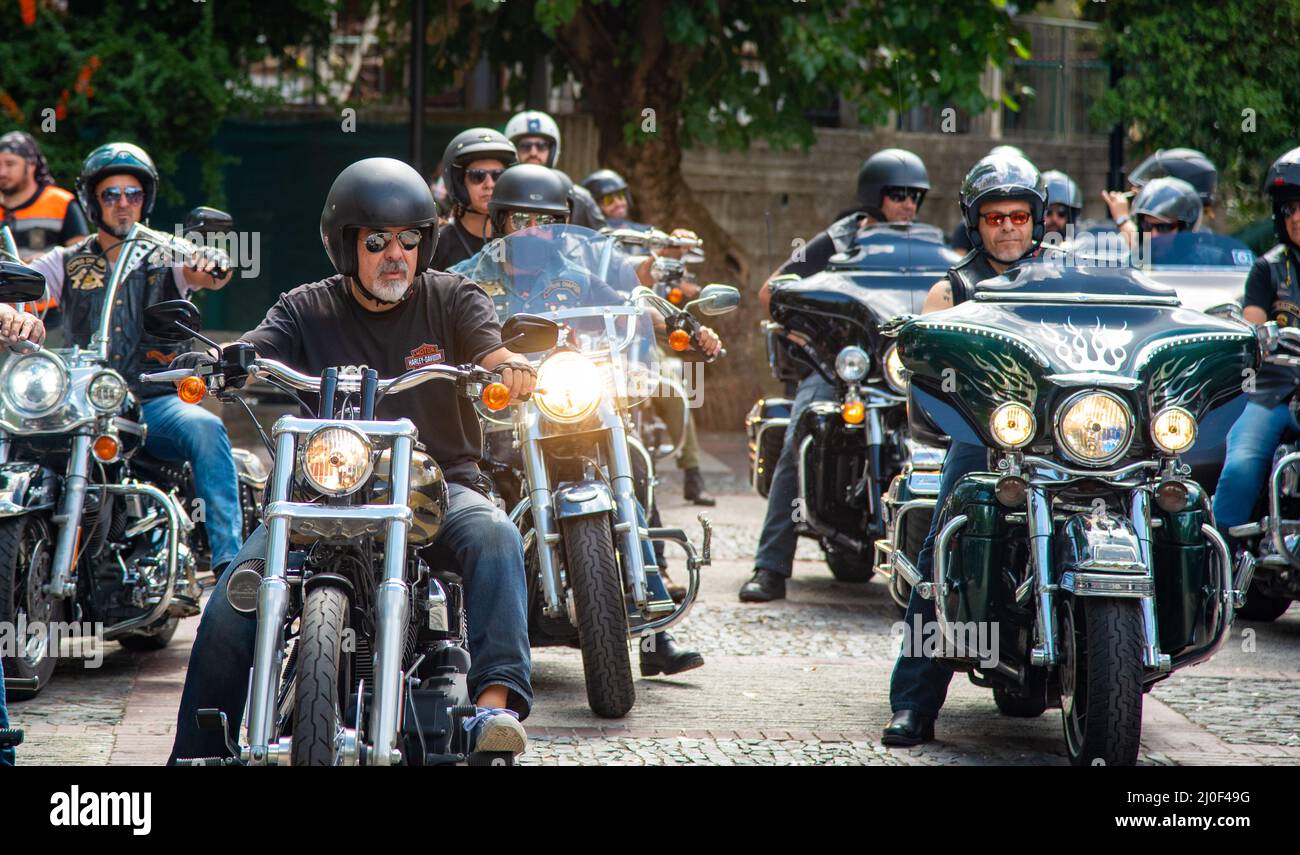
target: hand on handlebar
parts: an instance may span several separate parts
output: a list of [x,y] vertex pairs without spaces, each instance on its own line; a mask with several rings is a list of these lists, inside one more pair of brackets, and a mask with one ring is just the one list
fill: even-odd
[[682,228],[672,230],[671,237],[682,239],[660,249],[653,251],[656,255],[667,258],[680,259],[689,248],[693,248],[699,241],[698,235],[693,231]]
[[[21,342],[28,342],[34,345],[40,345],[44,341],[46,332],[43,322],[36,316],[26,312],[11,310],[0,315],[0,341],[14,350],[20,349],[16,345]],[[29,352],[35,348],[29,347],[21,347],[22,352]]]
[[535,390],[537,377],[535,369],[523,359],[519,359],[502,363],[496,367],[500,374],[500,380],[510,391],[510,399],[513,404],[528,400],[531,395]]
[[720,337],[710,328],[701,326],[693,337],[693,343],[695,347],[710,358],[714,358],[724,353]]

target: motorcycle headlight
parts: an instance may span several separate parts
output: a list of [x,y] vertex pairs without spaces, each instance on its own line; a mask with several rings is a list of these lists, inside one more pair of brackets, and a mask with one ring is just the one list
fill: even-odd
[[1103,392],[1083,392],[1066,401],[1059,412],[1057,433],[1064,451],[1078,462],[1089,464],[1101,464],[1116,459],[1126,451],[1130,442],[1133,428],[1133,418],[1128,406],[1114,395]]
[[110,412],[119,408],[127,394],[127,387],[123,379],[115,373],[105,372],[94,376],[87,388],[87,396],[93,406],[102,411]]
[[862,348],[855,346],[849,346],[842,349],[836,357],[835,368],[837,375],[847,382],[857,382],[867,375],[870,365],[870,358]]
[[38,352],[33,354],[11,359],[4,376],[3,393],[5,404],[24,418],[36,418],[49,414],[64,400],[69,380],[68,372],[56,358],[44,352]]
[[994,410],[990,418],[990,431],[997,442],[1006,448],[1018,448],[1024,446],[1033,438],[1035,431],[1035,421],[1031,410],[1022,404],[1015,402],[1010,402],[1001,405]]
[[892,344],[886,353],[884,363],[884,372],[886,380],[890,386],[895,391],[901,394],[906,392],[909,382],[906,371],[899,354],[897,344]]
[[360,488],[371,475],[373,467],[373,448],[368,438],[355,429],[342,426],[325,426],[311,433],[303,447],[300,460],[303,474],[309,486],[324,495],[336,497],[346,495]]
[[1197,428],[1196,420],[1188,411],[1177,407],[1170,407],[1159,412],[1153,421],[1151,431],[1152,439],[1159,448],[1169,454],[1178,454],[1190,448],[1195,441]]
[[541,391],[535,395],[539,408],[549,418],[560,423],[570,423],[580,421],[592,413],[598,404],[604,383],[600,372],[590,359],[576,352],[562,350],[543,361],[538,371],[537,388]]

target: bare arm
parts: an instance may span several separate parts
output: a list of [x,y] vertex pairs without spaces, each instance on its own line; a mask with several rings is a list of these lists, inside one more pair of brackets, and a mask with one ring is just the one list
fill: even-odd
[[524,358],[502,346],[484,357],[481,364],[484,368],[501,373],[503,383],[509,388],[512,402],[520,402],[535,389],[537,375],[529,368],[516,368],[504,364],[513,361],[527,363]]
[[926,314],[950,308],[954,305],[951,284],[947,280],[942,280],[931,287],[923,303],[922,314]]

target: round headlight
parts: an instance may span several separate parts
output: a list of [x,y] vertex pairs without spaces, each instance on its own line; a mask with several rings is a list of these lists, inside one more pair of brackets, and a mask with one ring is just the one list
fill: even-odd
[[5,373],[3,391],[6,404],[24,418],[34,418],[46,415],[55,409],[64,400],[68,383],[68,373],[55,358],[42,352],[13,359]]
[[862,348],[855,346],[849,346],[842,349],[836,357],[835,368],[837,375],[847,382],[857,382],[867,375],[870,365],[870,358]]
[[889,385],[898,393],[906,393],[909,381],[906,370],[899,355],[897,344],[892,344],[886,353],[884,363],[884,374]]
[[540,391],[534,396],[542,412],[552,420],[564,423],[577,422],[587,417],[597,407],[604,384],[600,370],[587,357],[572,351],[563,351],[554,354],[542,362],[538,370],[537,387]]
[[1079,462],[1087,464],[1105,463],[1115,459],[1125,452],[1131,440],[1133,420],[1128,406],[1116,396],[1103,392],[1085,392],[1067,401],[1060,411],[1057,433],[1065,452]]
[[301,454],[302,471],[309,486],[321,493],[330,496],[343,496],[360,488],[370,476],[373,464],[372,447],[369,439],[353,428],[340,426],[327,426],[318,429],[309,435]]
[[995,440],[1001,445],[1008,448],[1019,448],[1031,441],[1035,432],[1035,421],[1031,410],[1022,404],[1015,402],[1010,402],[1001,405],[994,410],[990,418],[990,430]]
[[1151,430],[1153,440],[1160,449],[1170,454],[1178,454],[1190,448],[1195,441],[1197,428],[1196,420],[1191,414],[1182,408],[1170,407],[1159,412],[1153,421]]
[[105,372],[94,376],[87,388],[87,396],[93,406],[101,411],[112,411],[118,409],[127,395],[127,386],[121,377],[114,373]]

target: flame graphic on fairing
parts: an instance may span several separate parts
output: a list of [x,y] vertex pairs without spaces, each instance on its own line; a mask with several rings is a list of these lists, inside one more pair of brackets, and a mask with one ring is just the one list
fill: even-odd
[[1070,318],[1063,324],[1066,334],[1062,334],[1058,327],[1040,321],[1041,333],[1053,350],[1055,355],[1074,371],[1117,371],[1123,364],[1127,356],[1127,350],[1123,345],[1131,340],[1133,334],[1127,330],[1127,322],[1119,330],[1106,327],[1099,319],[1091,329],[1079,329],[1073,325]]
[[974,367],[980,370],[962,372],[964,377],[975,390],[988,399],[999,401],[1015,401],[1032,407],[1037,397],[1037,385],[1032,374],[1018,361],[1006,353],[989,353],[985,355],[975,353],[970,355]]
[[1192,383],[1205,361],[1204,357],[1193,360],[1187,356],[1181,356],[1162,363],[1152,373],[1150,380],[1151,409],[1153,413],[1167,407],[1176,406],[1186,409],[1197,399],[1212,382],[1213,378],[1208,378],[1199,384]]

